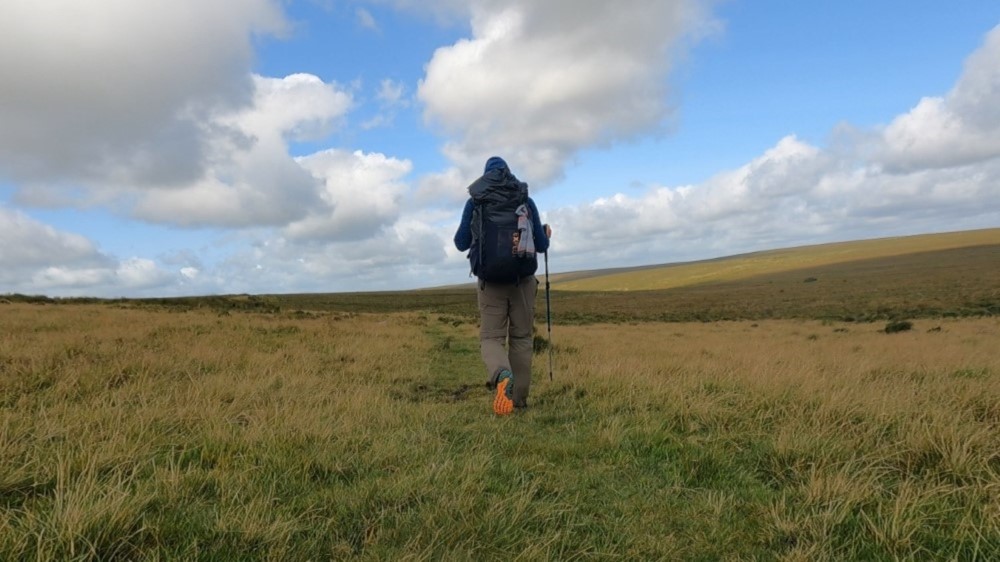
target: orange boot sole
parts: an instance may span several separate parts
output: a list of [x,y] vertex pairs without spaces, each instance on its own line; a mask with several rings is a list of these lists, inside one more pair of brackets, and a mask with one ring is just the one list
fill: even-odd
[[496,394],[493,405],[494,413],[498,415],[508,415],[512,413],[514,409],[514,403],[507,395],[506,391],[507,387],[511,382],[510,378],[505,378],[498,383],[496,389]]

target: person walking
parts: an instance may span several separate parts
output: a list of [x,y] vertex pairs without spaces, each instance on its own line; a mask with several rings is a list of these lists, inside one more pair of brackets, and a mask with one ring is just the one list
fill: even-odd
[[539,282],[534,276],[538,266],[536,253],[547,253],[552,228],[541,224],[537,207],[528,194],[528,186],[514,175],[502,158],[495,156],[487,159],[483,175],[468,187],[469,196],[453,243],[459,251],[467,251],[472,273],[478,280],[481,355],[487,372],[487,386],[495,391],[493,410],[498,415],[507,415],[518,409],[526,408],[531,382],[535,301]]

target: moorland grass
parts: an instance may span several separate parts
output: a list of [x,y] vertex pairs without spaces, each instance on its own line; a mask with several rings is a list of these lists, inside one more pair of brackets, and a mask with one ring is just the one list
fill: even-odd
[[46,305],[0,304],[0,559],[8,560],[389,560],[653,560],[815,560],[998,559],[1000,552],[1000,359],[995,350],[1000,321],[988,318],[914,321],[911,331],[886,334],[882,325],[792,320],[559,326],[554,340],[555,380],[548,382],[544,354],[537,360],[530,408],[525,414],[499,419],[490,412],[474,322],[438,313],[226,312],[112,305]]
[[817,268],[868,261],[875,261],[914,254],[941,253],[959,249],[1000,245],[1000,229],[986,229],[833,243],[773,250],[688,263],[671,264],[657,267],[649,266],[619,272],[605,273],[600,271],[572,273],[555,277],[558,289],[570,291],[646,291],[733,281]]

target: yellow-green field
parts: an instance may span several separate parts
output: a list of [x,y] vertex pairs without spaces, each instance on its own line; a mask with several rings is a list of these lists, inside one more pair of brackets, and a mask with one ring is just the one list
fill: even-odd
[[707,283],[742,280],[754,277],[860,261],[970,247],[1000,245],[1000,229],[981,230],[846,242],[768,251],[714,260],[695,262],[603,275],[600,271],[554,277],[555,288],[567,291],[644,291],[682,287]]
[[530,410],[507,419],[492,416],[478,356],[477,330],[469,315],[436,311],[364,313],[292,309],[249,298],[267,311],[244,312],[142,303],[0,304],[0,560],[1000,560],[1000,321],[995,317],[914,320],[911,331],[884,333],[885,324],[791,319],[726,322],[630,322],[557,325],[554,337],[555,380],[549,383],[545,351],[537,356]]

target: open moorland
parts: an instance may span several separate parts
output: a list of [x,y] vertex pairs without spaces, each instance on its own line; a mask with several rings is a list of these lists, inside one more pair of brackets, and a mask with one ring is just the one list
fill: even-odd
[[1000,245],[1000,228],[842,242],[765,251],[694,262],[612,270],[576,272],[555,276],[563,290],[619,291],[653,290],[746,279],[762,275],[799,271],[855,262],[866,262],[915,254],[922,255],[938,255],[944,250]]
[[[479,359],[474,294],[469,288],[378,294],[246,296],[106,301],[9,296],[0,301],[0,560],[1000,560],[1000,244],[978,244],[765,270],[647,291],[553,290],[553,342],[538,336],[531,407],[521,415],[493,417]],[[544,296],[539,295],[538,334],[545,335]],[[550,350],[555,364],[553,380],[547,375]]]

